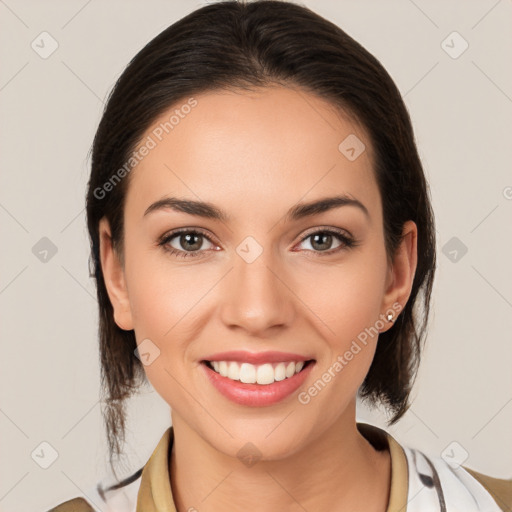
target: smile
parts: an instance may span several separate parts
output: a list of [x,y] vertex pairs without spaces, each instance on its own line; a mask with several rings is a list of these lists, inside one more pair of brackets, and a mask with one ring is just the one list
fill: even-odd
[[304,366],[304,361],[294,362],[267,363],[260,365],[255,365],[243,362],[243,363],[232,361],[213,361],[208,363],[213,370],[222,376],[237,381],[244,383],[256,383],[260,385],[266,385],[292,377],[301,371]]
[[314,364],[316,360],[277,362],[272,363],[254,364],[244,362],[223,360],[211,361],[203,360],[201,365],[205,370],[209,381],[224,396],[237,404],[251,406],[263,406],[275,404],[296,391],[306,378]]

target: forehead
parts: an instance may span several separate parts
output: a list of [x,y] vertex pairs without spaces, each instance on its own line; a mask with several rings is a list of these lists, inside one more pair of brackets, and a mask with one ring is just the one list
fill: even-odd
[[378,189],[374,178],[372,149],[365,129],[330,103],[302,90],[277,86],[262,88],[251,91],[214,91],[193,96],[193,101],[187,98],[169,108],[158,117],[146,132],[138,149],[145,144],[152,147],[132,170],[126,206],[136,201],[138,210],[147,207],[149,203],[166,195],[177,195],[218,203],[229,198],[231,206],[258,206],[273,205],[278,201],[288,206],[302,199],[307,200],[335,193],[347,193],[372,204],[379,205]]

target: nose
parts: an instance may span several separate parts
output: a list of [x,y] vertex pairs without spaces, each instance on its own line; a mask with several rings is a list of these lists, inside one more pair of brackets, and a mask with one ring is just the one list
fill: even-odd
[[278,270],[264,251],[255,261],[249,263],[236,256],[233,268],[224,281],[222,295],[221,318],[225,325],[231,329],[240,328],[250,335],[264,336],[266,331],[280,327],[283,328],[292,324],[294,316],[293,294],[287,285],[283,272]]

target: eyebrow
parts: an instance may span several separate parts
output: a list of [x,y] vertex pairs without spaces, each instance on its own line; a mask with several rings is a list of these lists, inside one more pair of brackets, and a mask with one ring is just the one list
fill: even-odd
[[[187,199],[181,199],[173,197],[166,197],[151,204],[144,213],[143,217],[155,211],[169,209],[176,211],[224,222],[228,222],[231,218],[228,214],[211,203]],[[310,217],[337,208],[344,206],[351,206],[359,208],[367,218],[370,218],[368,209],[357,199],[344,195],[338,195],[336,196],[323,198],[307,203],[300,203],[289,209],[285,216],[285,222],[297,221],[303,218]]]

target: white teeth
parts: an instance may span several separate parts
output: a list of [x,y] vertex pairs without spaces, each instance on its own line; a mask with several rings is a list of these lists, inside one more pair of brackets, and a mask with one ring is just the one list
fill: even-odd
[[247,363],[243,363],[240,368],[239,376],[239,380],[244,383],[255,383],[256,381],[256,368],[252,365]]
[[228,365],[226,361],[220,361],[219,364],[219,370],[218,370],[221,376],[227,377],[228,373]]
[[294,375],[302,370],[304,366],[304,361],[283,363],[283,362],[271,364],[267,363],[260,365],[255,365],[248,363],[240,363],[232,361],[212,361],[211,365],[215,371],[224,377],[227,377],[233,380],[238,380],[244,383],[256,383],[262,385],[271,384],[276,381],[281,381]]
[[285,374],[287,378],[288,378],[292,377],[295,373],[295,363],[293,362],[291,362],[287,364]]
[[280,381],[285,379],[286,377],[285,363],[280,363],[275,367],[274,372],[274,378],[276,381]]
[[228,372],[227,377],[233,380],[239,380],[240,376],[240,366],[235,362],[232,361],[228,363]]
[[257,383],[262,385],[266,384],[270,384],[274,382],[275,378],[274,377],[274,370],[271,364],[267,364],[260,365],[257,369]]

